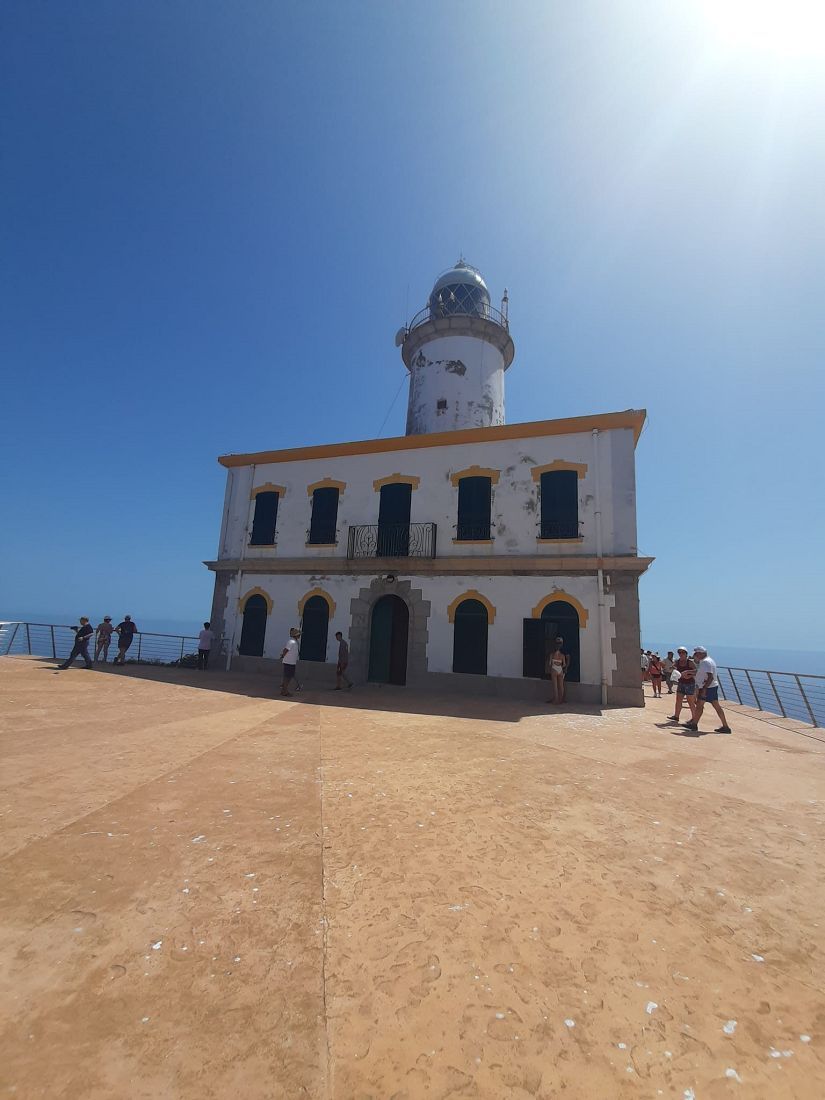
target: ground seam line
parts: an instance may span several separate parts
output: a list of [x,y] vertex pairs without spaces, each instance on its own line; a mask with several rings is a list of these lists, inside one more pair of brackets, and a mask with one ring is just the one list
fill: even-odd
[[[4,863],[32,844],[39,843],[47,839],[54,838],[85,819],[130,796],[176,771],[189,766],[241,737],[245,736],[271,721],[271,717],[232,735],[189,758],[180,764],[160,772],[121,794],[116,795],[85,813],[81,814],[52,831],[32,838],[16,848],[0,856],[0,864]],[[289,709],[296,705],[292,704]]]
[[321,888],[322,954],[321,977],[326,1062],[325,1067],[325,1093],[327,1098],[331,1097],[332,1082],[331,1077],[331,1056],[328,1012],[327,1007],[327,976],[328,930],[326,888],[324,798],[324,769],[322,732],[323,728],[323,713],[319,706],[318,711],[319,724],[318,728],[319,774],[319,793],[321,849],[320,884]]

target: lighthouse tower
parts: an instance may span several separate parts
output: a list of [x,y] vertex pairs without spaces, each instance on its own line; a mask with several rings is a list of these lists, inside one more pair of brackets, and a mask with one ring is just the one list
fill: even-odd
[[504,374],[514,358],[514,345],[509,333],[506,290],[500,310],[491,307],[489,291],[479,271],[461,259],[455,266],[438,277],[430,295],[428,305],[398,334],[403,360],[410,373],[410,382],[406,434],[411,435],[504,424]]

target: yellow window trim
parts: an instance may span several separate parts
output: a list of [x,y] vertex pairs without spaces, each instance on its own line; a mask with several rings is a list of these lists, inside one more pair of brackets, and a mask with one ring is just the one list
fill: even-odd
[[391,475],[374,481],[373,488],[377,492],[386,485],[397,484],[407,484],[411,485],[413,490],[419,489],[421,477],[413,475],[402,475],[398,472]]
[[586,629],[589,613],[580,601],[573,596],[563,590],[557,590],[542,599],[532,610],[532,618],[537,619],[541,618],[542,613],[547,606],[554,602],[563,601],[574,607],[578,615],[580,629]]
[[484,605],[488,613],[488,624],[492,625],[495,620],[496,612],[495,606],[483,595],[476,590],[472,589],[459,595],[452,601],[448,607],[448,622],[454,623],[456,610],[459,605],[466,600],[471,599],[475,600]]
[[254,596],[262,596],[266,602],[267,610],[267,615],[271,614],[273,607],[273,601],[270,595],[260,587],[254,587],[248,591],[245,595],[238,600],[238,605],[241,612],[245,611],[248,600]]
[[492,485],[496,485],[499,481],[500,477],[500,470],[479,467],[478,464],[452,474],[450,479],[453,486],[457,487],[460,480],[465,477],[489,477]]
[[329,549],[337,547],[338,543],[336,540],[336,542],[323,544],[319,543],[306,542],[304,547],[311,549]]
[[494,542],[492,538],[484,539],[461,539],[453,538],[452,543],[456,545],[490,545]]
[[250,493],[250,499],[255,499],[259,493],[266,492],[275,492],[282,496],[285,495],[286,491],[285,487],[268,482],[262,485],[254,487]]
[[311,498],[316,489],[331,488],[338,488],[339,494],[343,494],[346,488],[346,483],[341,481],[329,478],[325,478],[312,484],[307,487],[307,495]]
[[319,596],[326,600],[329,608],[329,616],[331,620],[334,617],[336,606],[335,602],[329,594],[319,587],[315,587],[304,595],[298,603],[298,612],[299,618],[303,617],[305,606],[309,599]]
[[586,475],[588,467],[586,463],[574,463],[561,460],[556,460],[551,463],[531,468],[532,479],[536,482],[539,482],[542,474],[560,471],[575,471],[581,481]]

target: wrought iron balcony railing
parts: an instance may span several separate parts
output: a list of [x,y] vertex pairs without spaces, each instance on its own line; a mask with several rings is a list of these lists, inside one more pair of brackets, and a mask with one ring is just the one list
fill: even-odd
[[456,525],[456,541],[487,541],[491,539],[492,532],[490,522],[483,524],[472,524],[460,523]]
[[391,557],[413,557],[434,558],[436,554],[436,539],[437,525],[432,523],[357,525],[349,528],[347,557],[351,559],[358,558]]
[[464,308],[460,306],[452,308],[435,309],[429,305],[416,314],[406,327],[407,334],[419,326],[431,321],[453,316],[460,316],[477,317],[491,322],[498,325],[506,331],[509,331],[509,324],[507,316],[499,310],[486,303]]
[[565,520],[542,520],[540,524],[540,538],[545,539],[578,539],[581,533],[581,521]]

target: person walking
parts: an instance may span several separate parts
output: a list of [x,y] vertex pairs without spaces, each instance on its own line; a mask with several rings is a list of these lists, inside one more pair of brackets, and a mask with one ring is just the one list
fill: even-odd
[[662,680],[662,668],[661,661],[658,654],[650,654],[648,672],[653,692],[653,698],[661,698]]
[[94,662],[99,660],[101,652],[103,653],[103,663],[107,663],[108,659],[108,653],[112,635],[114,630],[110,616],[105,616],[103,620],[97,627],[95,631],[95,645]]
[[58,668],[64,671],[71,665],[77,656],[83,657],[87,670],[93,667],[88,650],[89,642],[94,631],[87,617],[80,617],[79,626],[70,628],[75,632],[75,639],[70,655]]
[[694,660],[697,664],[695,681],[696,689],[696,700],[691,722],[685,723],[683,727],[694,732],[698,732],[698,724],[702,716],[705,703],[709,702],[716,712],[722,724],[713,731],[722,734],[728,734],[732,732],[727,722],[724,710],[718,700],[719,690],[719,685],[716,662],[709,656],[707,650],[702,645],[694,648]]
[[667,656],[661,662],[663,678],[667,683],[668,689],[668,694],[673,694],[673,683],[671,679],[674,667],[674,656],[673,651],[668,651]]
[[203,629],[199,632],[198,641],[198,670],[207,670],[211,648],[214,636],[212,631],[210,622],[203,622]]
[[291,697],[293,693],[288,690],[296,675],[299,652],[298,639],[301,633],[295,628],[291,628],[289,632],[289,638],[281,654],[282,666],[282,681],[280,694],[285,697]]
[[565,702],[565,679],[569,664],[569,656],[563,649],[563,641],[562,637],[556,637],[554,647],[547,660],[546,671],[551,681],[553,693],[553,698],[545,701],[559,705]]
[[677,651],[677,659],[674,665],[674,669],[679,675],[676,687],[675,713],[669,717],[670,721],[679,722],[683,701],[687,701],[692,720],[694,713],[694,701],[696,666],[695,662],[690,659],[686,647],[679,647]]
[[334,690],[342,690],[342,681],[346,683],[347,690],[352,690],[353,684],[346,675],[349,659],[349,647],[341,631],[335,632],[335,637],[338,642],[338,652],[336,668],[336,686]]
[[127,652],[132,643],[134,636],[138,631],[136,625],[132,620],[130,615],[125,615],[123,621],[115,627],[115,631],[118,635],[118,653],[113,662],[115,664],[124,665]]

